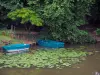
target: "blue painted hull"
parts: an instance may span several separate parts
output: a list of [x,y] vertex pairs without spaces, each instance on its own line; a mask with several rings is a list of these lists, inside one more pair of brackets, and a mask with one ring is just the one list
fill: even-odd
[[55,41],[49,40],[38,40],[37,42],[39,46],[40,46],[48,48],[63,48],[64,47],[64,43],[62,42]]
[[30,44],[10,44],[12,45],[7,45],[2,47],[4,51],[5,52],[16,52],[25,51],[29,50],[30,46]]

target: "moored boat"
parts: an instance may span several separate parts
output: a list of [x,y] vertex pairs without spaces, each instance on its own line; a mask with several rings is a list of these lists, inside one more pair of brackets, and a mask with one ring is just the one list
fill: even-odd
[[38,40],[37,43],[38,45],[43,47],[50,48],[64,48],[64,42],[55,41],[51,40]]
[[7,45],[2,47],[3,51],[6,52],[17,52],[28,51],[30,47],[30,44],[10,44],[12,45]]

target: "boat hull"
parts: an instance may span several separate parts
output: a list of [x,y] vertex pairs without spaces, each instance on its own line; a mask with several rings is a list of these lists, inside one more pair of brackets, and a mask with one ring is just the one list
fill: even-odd
[[30,44],[10,44],[12,45],[7,45],[2,47],[4,52],[17,52],[24,51],[28,51],[30,47]]
[[56,41],[48,40],[38,40],[37,42],[39,46],[45,47],[48,48],[64,48],[64,44],[65,43]]

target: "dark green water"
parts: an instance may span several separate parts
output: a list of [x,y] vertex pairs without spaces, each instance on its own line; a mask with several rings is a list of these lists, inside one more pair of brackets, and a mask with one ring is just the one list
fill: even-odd
[[[79,64],[74,65],[70,68],[58,69],[36,69],[32,68],[28,69],[14,69],[16,68],[11,69],[5,68],[7,69],[0,69],[0,75],[95,75],[96,70],[98,72],[100,72],[100,51],[99,53],[100,49],[100,43],[93,45],[84,45],[87,46],[87,50],[89,51],[93,51],[95,53],[92,55],[87,57],[86,60]],[[78,45],[74,46],[76,45],[72,46],[67,46],[70,47],[78,47]]]

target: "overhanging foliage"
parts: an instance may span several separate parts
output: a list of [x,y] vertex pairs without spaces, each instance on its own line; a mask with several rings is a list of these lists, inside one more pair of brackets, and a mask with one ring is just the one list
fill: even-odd
[[42,25],[43,22],[41,18],[40,18],[38,14],[37,14],[33,11],[27,8],[20,8],[22,9],[17,9],[14,11],[8,13],[8,18],[12,19],[13,20],[21,19],[21,23],[23,24],[28,22],[29,21],[33,26],[33,24],[37,26],[42,26],[43,24]]
[[[49,34],[51,34],[52,39],[63,41],[78,43],[91,42],[91,41],[87,40],[91,38],[90,37],[86,39],[84,36],[85,36],[85,34],[81,34],[85,31],[80,31],[77,27],[77,26],[82,25],[86,23],[85,20],[84,16],[87,14],[89,14],[89,9],[88,9],[91,4],[92,4],[94,0],[41,0],[43,1],[39,0],[28,0],[28,3],[31,8],[33,8],[33,10],[36,10],[39,14],[43,15],[41,17],[43,18],[45,23],[49,26]],[[84,42],[83,39],[80,38],[83,37],[85,38]],[[81,41],[77,40],[80,39],[81,39]],[[88,34],[87,35],[88,37]]]

